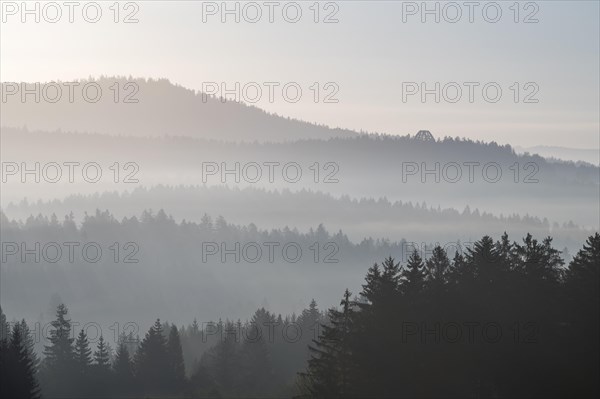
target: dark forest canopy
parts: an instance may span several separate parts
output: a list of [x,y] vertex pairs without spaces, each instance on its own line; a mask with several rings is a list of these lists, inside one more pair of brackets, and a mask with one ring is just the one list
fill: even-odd
[[[598,330],[600,266],[600,234],[591,235],[567,267],[549,238],[539,242],[528,235],[518,244],[504,235],[496,242],[486,235],[475,243],[474,247],[451,258],[439,246],[425,260],[415,251],[405,263],[389,258],[369,268],[361,289],[355,297],[346,289],[340,305],[323,314],[314,302],[298,316],[281,317],[260,308],[245,322],[229,320],[178,327],[157,320],[143,337],[120,336],[115,353],[102,339],[92,348],[84,333],[73,331],[66,306],[59,305],[41,363],[28,348],[26,323],[16,323],[9,332],[5,317],[0,312],[2,397],[12,397],[11,392],[28,392],[22,397],[37,397],[37,380],[46,395],[121,397],[141,395],[199,397],[294,397],[596,397],[598,393]],[[279,333],[290,326],[311,331],[295,341]]]

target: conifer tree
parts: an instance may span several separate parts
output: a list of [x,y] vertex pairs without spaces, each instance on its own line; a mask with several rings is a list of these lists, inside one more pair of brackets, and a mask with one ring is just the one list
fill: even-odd
[[97,349],[94,353],[94,364],[97,373],[108,372],[110,369],[110,357],[107,342],[106,344],[102,335],[101,335],[98,341]]
[[128,394],[134,391],[134,382],[133,366],[126,343],[122,339],[118,345],[113,368],[115,387],[115,392],[120,395]]
[[27,338],[20,322],[13,326],[9,339],[4,339],[0,341],[0,396],[4,398],[22,398],[27,399],[40,397],[40,393],[36,376],[36,370],[28,348]]
[[75,371],[73,375],[73,383],[76,387],[75,389],[80,395],[85,396],[89,395],[90,391],[90,386],[93,376],[91,368],[92,364],[92,353],[87,336],[82,328],[75,342],[74,355]]
[[352,343],[353,319],[353,310],[350,298],[351,294],[347,289],[341,302],[341,311],[334,308],[328,310],[329,322],[323,325],[321,336],[309,348],[311,355],[306,373],[301,374],[301,388],[311,397],[319,398],[340,397],[346,397],[353,393],[352,387],[358,376],[354,364]]
[[170,380],[164,372],[164,367],[168,365],[167,344],[160,319],[157,319],[153,326],[148,331],[139,346],[135,358],[136,375],[144,390],[149,393],[159,393],[167,391]]
[[4,339],[8,339],[9,335],[9,327],[7,322],[6,317],[2,310],[1,305],[0,307],[0,340]]
[[57,306],[56,319],[51,322],[51,330],[48,338],[50,344],[44,346],[44,358],[41,365],[40,376],[40,380],[44,394],[50,396],[54,396],[69,395],[73,394],[73,386],[70,382],[75,370],[73,343],[74,340],[67,307],[62,303]]
[[67,318],[68,310],[64,304],[59,304],[57,308],[56,319],[51,322],[52,329],[50,331],[50,338],[49,336],[50,345],[45,346],[44,351],[45,361],[48,368],[66,370],[72,367],[74,358],[73,345],[74,338],[72,338],[71,324],[70,319]]
[[600,350],[598,338],[600,334],[600,321],[598,316],[600,312],[600,234],[596,233],[587,239],[583,247],[576,255],[571,262],[566,273],[565,289],[568,302],[568,319],[572,325],[573,337],[568,342],[570,355],[567,361],[571,365],[571,379],[573,388],[570,393],[574,396],[584,396],[595,397],[600,395],[600,384],[597,377],[600,373]]
[[33,335],[32,335],[28,325],[23,318],[20,323],[20,327],[25,340],[25,342],[29,357],[31,358],[34,367],[37,373],[40,365],[40,360],[38,355],[35,349],[35,343]]
[[78,372],[83,375],[87,374],[92,363],[92,351],[89,346],[89,342],[87,336],[83,330],[81,330],[75,342],[75,350],[74,348],[75,361],[77,368]]
[[240,373],[240,369],[238,337],[233,323],[227,320],[222,327],[223,336],[221,340],[202,357],[201,361],[201,365],[205,366],[210,372],[220,392],[225,395],[234,395],[237,391]]
[[97,349],[93,353],[92,376],[92,387],[95,395],[104,396],[109,396],[111,388],[113,387],[112,373],[110,359],[110,347],[101,334],[97,344]]
[[438,245],[434,247],[432,255],[429,259],[426,260],[426,264],[427,274],[428,280],[432,286],[442,287],[446,283],[447,277],[450,267],[450,262],[446,252],[441,246]]
[[176,392],[181,392],[185,385],[185,368],[180,338],[177,327],[173,325],[170,330],[167,344],[168,368],[169,372],[171,375],[171,387]]
[[401,277],[402,279],[400,288],[404,296],[410,301],[414,300],[424,289],[427,273],[422,259],[418,251],[415,249],[411,254],[405,267],[401,272]]

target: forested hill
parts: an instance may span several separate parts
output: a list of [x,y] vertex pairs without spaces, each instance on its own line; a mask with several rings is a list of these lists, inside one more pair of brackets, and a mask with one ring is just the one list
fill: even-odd
[[[551,162],[536,155],[516,155],[510,146],[452,138],[425,141],[412,137],[361,135],[350,138],[333,138],[325,140],[304,140],[282,143],[234,143],[184,137],[150,138],[36,131],[21,129],[3,128],[1,156],[4,162],[19,166],[23,161],[30,169],[36,161],[43,165],[53,162],[97,162],[106,170],[103,181],[87,185],[79,179],[70,185],[63,182],[23,184],[19,174],[7,176],[7,189],[1,193],[3,203],[30,198],[54,198],[71,194],[130,189],[132,184],[115,183],[108,168],[116,162],[123,166],[128,162],[137,167],[136,179],[146,187],[163,183],[194,185],[198,184],[263,187],[269,189],[288,189],[296,191],[303,188],[359,198],[367,194],[375,198],[385,197],[393,201],[425,202],[436,207],[462,209],[466,207],[496,214],[525,214],[550,218],[561,223],[572,220],[577,224],[596,229],[599,216],[597,202],[600,175],[598,166],[568,162]],[[270,180],[266,162],[279,164]],[[238,178],[223,171],[239,169]],[[202,175],[208,166],[214,167],[214,173]],[[289,175],[284,175],[284,167],[293,166]],[[298,168],[301,173],[298,179],[291,179]],[[252,180],[258,166],[260,178]],[[569,208],[563,205],[569,200]]]
[[[387,258],[366,270],[361,290],[345,290],[339,307],[331,307],[325,315],[314,300],[298,314],[284,317],[263,308],[249,311],[243,319],[198,319],[207,303],[199,300],[202,289],[196,289],[193,301],[197,313],[181,325],[162,322],[165,312],[155,307],[156,322],[135,323],[138,313],[132,309],[122,331],[117,323],[102,339],[102,325],[96,321],[93,329],[60,301],[49,325],[50,339],[43,336],[43,358],[36,352],[39,324],[15,321],[10,327],[0,307],[0,358],[3,363],[2,397],[37,397],[40,389],[45,397],[184,397],[188,398],[255,397],[333,398],[342,397],[401,397],[420,398],[443,397],[598,397],[598,320],[590,319],[599,312],[598,266],[600,261],[600,234],[589,236],[572,261],[566,264],[550,238],[538,242],[528,234],[521,242],[511,242],[506,234],[497,241],[486,235],[463,255],[450,256],[439,246],[425,260],[416,251],[406,260]],[[148,289],[143,296],[148,302],[158,293]],[[123,302],[121,308],[131,307],[129,302]]]
[[[573,251],[591,232],[573,223],[564,223],[518,214],[496,215],[468,207],[461,210],[446,208],[431,207],[424,203],[393,201],[383,198],[364,198],[357,199],[346,196],[337,197],[327,193],[309,190],[292,191],[288,190],[268,190],[256,187],[236,188],[221,186],[171,186],[159,185],[147,188],[140,187],[120,193],[115,191],[101,193],[72,195],[65,198],[46,201],[23,201],[7,204],[3,209],[10,218],[26,220],[39,214],[47,216],[72,214],[77,222],[81,222],[86,214],[93,215],[97,209],[110,210],[118,219],[139,215],[139,209],[154,210],[164,209],[176,220],[201,221],[205,214],[222,216],[231,222],[244,225],[254,224],[270,228],[283,228],[287,226],[305,231],[322,223],[336,231],[341,228],[354,243],[368,237],[398,241],[403,239],[416,242],[452,242],[457,240],[468,241],[480,236],[487,231],[499,235],[506,231],[511,235],[522,236],[528,233],[541,237],[551,235],[555,238],[555,245],[562,249],[566,247]],[[462,230],[457,231],[458,224]]]
[[[33,94],[29,95],[22,101],[21,93],[23,88],[36,91],[34,83],[15,82],[17,89],[9,82],[2,82],[2,93],[18,90],[16,95],[7,95],[7,101],[3,103],[2,125],[6,127],[21,127],[26,125],[31,129],[73,131],[110,134],[123,134],[137,136],[152,136],[177,135],[189,137],[238,141],[279,141],[356,135],[353,131],[331,128],[269,113],[257,107],[229,98],[224,103],[219,96],[209,95],[174,84],[165,79],[146,79],[118,77],[103,77],[98,79],[80,80],[74,89],[71,102],[69,96],[69,86],[57,81],[58,88],[40,84],[38,91],[40,99],[45,95],[54,97],[58,90],[63,94],[57,102],[42,101],[36,102]],[[101,97],[96,101],[96,87],[100,87]],[[86,86],[89,93],[85,98],[83,92]]]

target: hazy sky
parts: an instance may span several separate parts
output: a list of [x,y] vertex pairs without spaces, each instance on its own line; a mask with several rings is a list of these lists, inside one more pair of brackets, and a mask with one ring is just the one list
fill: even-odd
[[[549,1],[527,2],[473,2],[472,23],[466,2],[428,2],[427,8],[439,7],[440,23],[431,15],[422,23],[422,2],[368,1],[320,2],[319,23],[315,23],[314,1],[298,2],[302,15],[297,23],[286,22],[283,12],[290,21],[295,18],[296,5],[289,2],[274,2],[273,23],[269,23],[269,8],[262,0],[249,5],[239,1],[240,23],[235,23],[233,15],[228,15],[225,24],[221,20],[222,2],[181,1],[139,1],[127,7],[121,2],[119,20],[134,11],[139,23],[113,23],[112,1],[101,2],[102,16],[98,23],[87,23],[82,16],[83,1],[74,12],[75,23],[68,22],[68,8],[60,1],[62,17],[56,24],[47,22],[40,7],[41,21],[36,23],[31,16],[22,24],[20,10],[12,16],[13,5],[22,3],[2,1],[0,80],[42,82],[60,79],[66,81],[100,75],[131,75],[135,77],[162,77],[200,91],[204,82],[226,82],[228,86],[257,82],[264,88],[259,107],[285,115],[334,126],[398,134],[412,134],[421,129],[431,130],[436,136],[451,135],[529,146],[542,144],[582,148],[599,148],[599,98],[599,1]],[[339,88],[338,103],[314,103],[310,85],[320,82],[322,98],[336,86],[323,87],[331,81]],[[422,103],[420,92],[403,100],[403,89],[418,87],[424,82],[430,90],[440,81],[440,102],[436,104],[432,93]],[[298,82],[304,94],[298,103],[286,102],[280,87],[289,82]],[[497,103],[485,101],[481,87],[492,82],[503,90]],[[280,82],[271,104],[263,82]],[[455,103],[445,101],[456,97],[456,84],[447,85],[444,98],[443,86],[454,81],[462,90],[462,97]],[[475,82],[473,104],[469,100],[469,87],[463,82]],[[322,23],[323,19],[332,12],[338,23]],[[263,15],[257,23],[248,22],[256,16],[257,4]],[[498,22],[492,24],[498,8],[503,12]],[[46,8],[47,18],[54,18],[55,9]],[[494,84],[489,86],[488,99],[495,96]],[[463,14],[455,24],[449,21],[457,17],[457,9]],[[514,102],[516,83],[519,88],[518,103]],[[94,19],[94,8],[90,6],[87,16]],[[524,103],[528,95],[538,103]],[[528,16],[538,23],[523,23]],[[233,9],[237,2],[228,2],[228,8]],[[517,7],[519,23],[514,21]]]

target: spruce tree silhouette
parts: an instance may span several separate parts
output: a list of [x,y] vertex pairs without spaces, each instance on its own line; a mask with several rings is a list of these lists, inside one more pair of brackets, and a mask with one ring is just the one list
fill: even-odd
[[75,370],[74,380],[77,387],[76,389],[80,395],[85,396],[90,393],[89,388],[93,377],[91,368],[92,362],[92,353],[87,336],[82,328],[75,342],[74,352]]
[[170,330],[167,345],[167,351],[168,361],[166,371],[170,376],[170,388],[171,392],[182,392],[185,388],[186,383],[185,368],[180,338],[177,328],[174,324]]
[[36,371],[33,359],[28,348],[26,332],[22,327],[21,323],[16,323],[13,327],[9,339],[3,339],[0,343],[0,373],[2,376],[0,379],[0,387],[1,397],[22,399],[39,398],[40,394],[38,383],[36,379]]
[[48,338],[50,344],[44,346],[44,359],[41,365],[40,380],[44,394],[50,396],[71,395],[74,387],[70,382],[75,370],[75,360],[73,344],[74,340],[71,328],[71,322],[68,317],[68,308],[62,303],[57,306],[56,319],[50,323],[52,327]]
[[307,373],[301,373],[300,388],[313,398],[346,397],[352,395],[352,386],[357,382],[353,379],[359,374],[353,363],[352,350],[354,344],[351,340],[353,327],[353,305],[351,299],[351,293],[346,289],[341,304],[341,311],[333,308],[328,311],[328,323],[322,325],[322,332],[318,340],[313,340],[313,345],[309,346],[311,357],[308,363]]
[[116,394],[125,396],[135,391],[135,386],[136,382],[134,379],[134,375],[133,364],[131,360],[127,346],[123,339],[122,339],[117,348],[114,362],[112,366],[114,375],[114,390]]
[[163,332],[163,328],[159,318],[157,319],[153,326],[149,329],[141,343],[136,354],[135,359],[136,375],[145,393],[163,393],[168,391],[170,381],[167,373],[164,372],[164,367],[169,364],[167,352],[167,342]]

